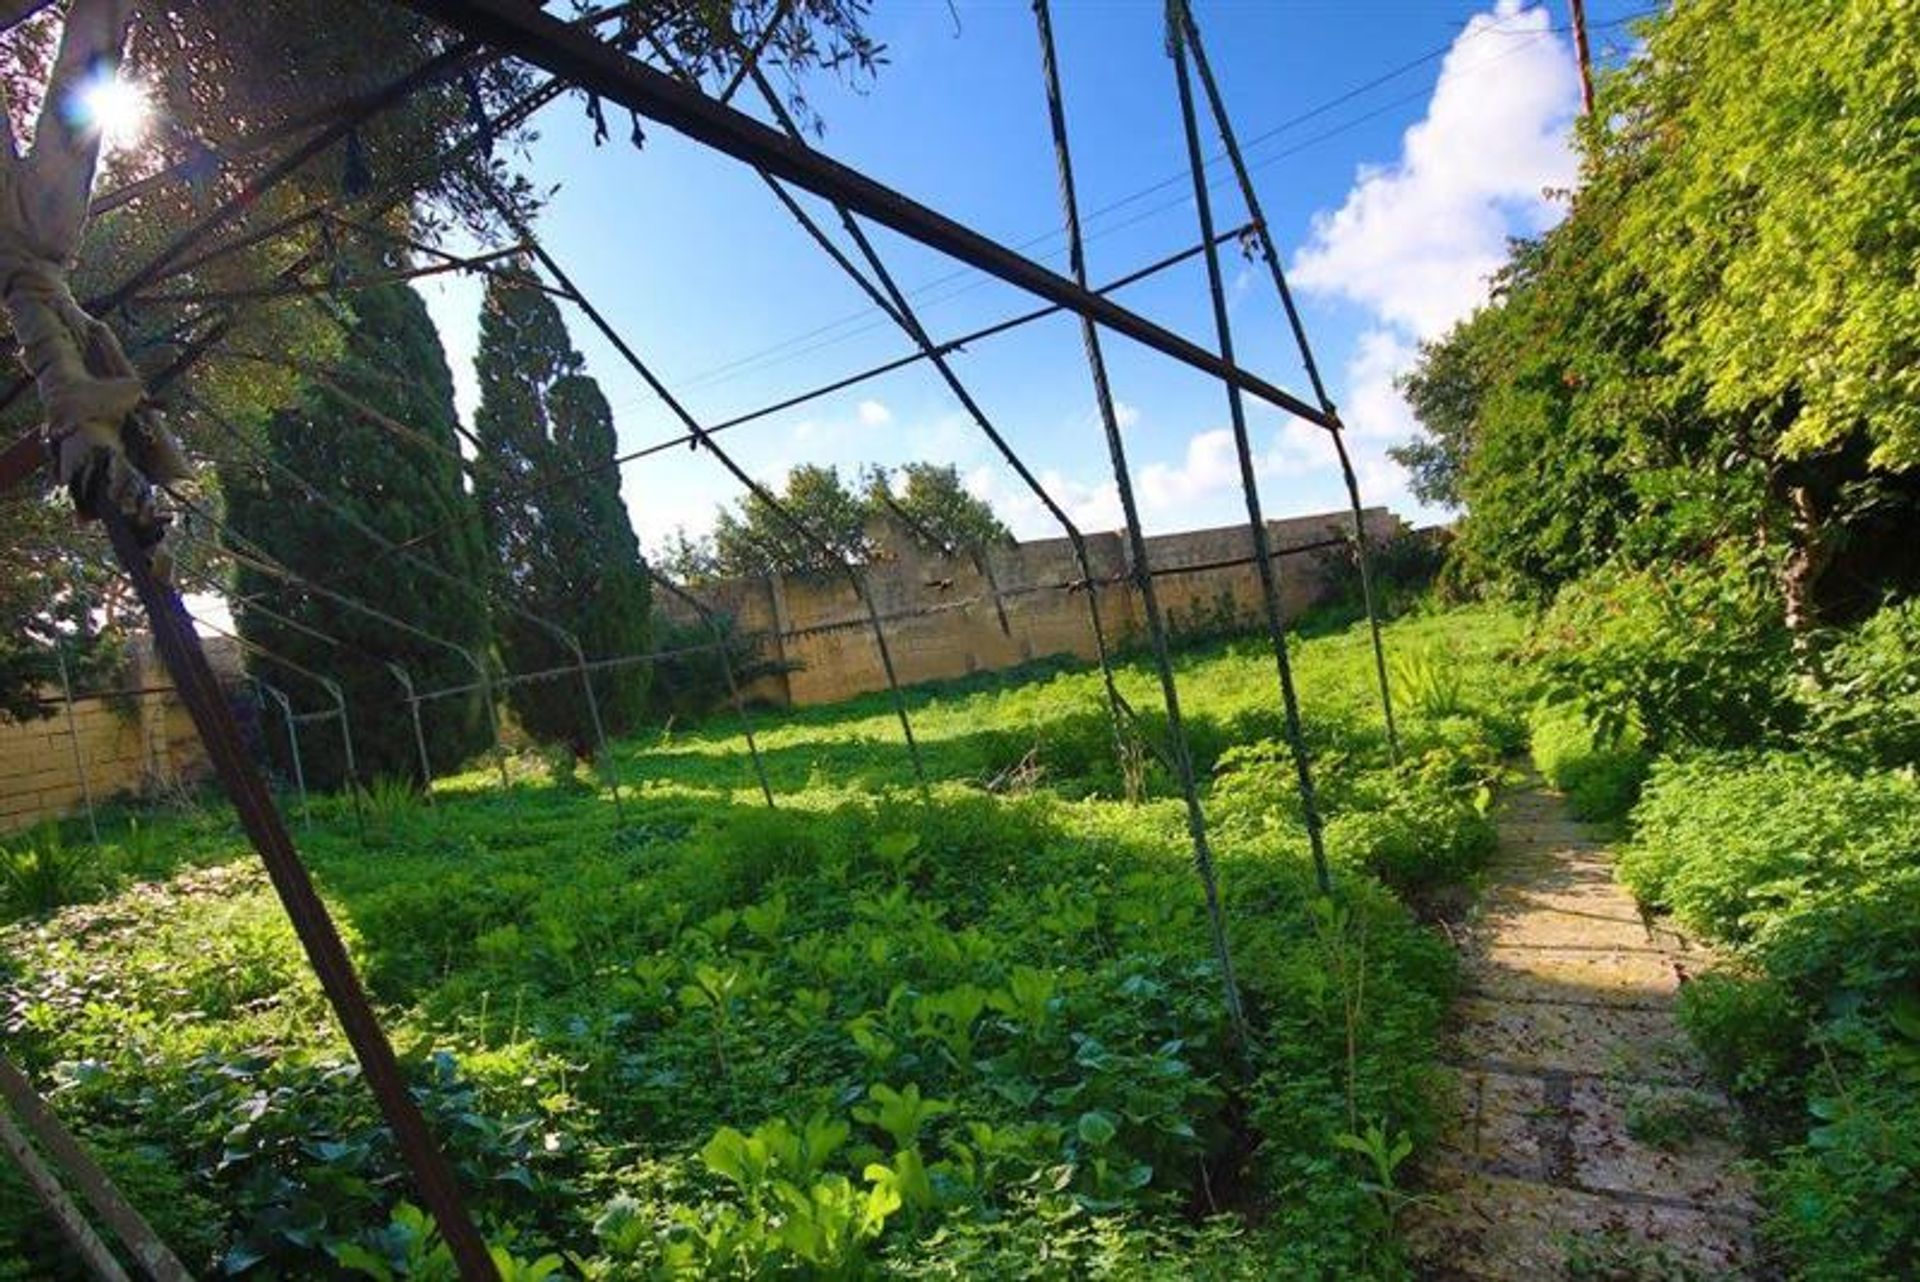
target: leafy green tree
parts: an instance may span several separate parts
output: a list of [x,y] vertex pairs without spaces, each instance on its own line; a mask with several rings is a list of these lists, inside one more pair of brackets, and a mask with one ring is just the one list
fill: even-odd
[[[607,465],[616,453],[611,408],[571,343],[557,305],[521,273],[502,273],[486,289],[476,361],[481,400],[474,424],[480,452],[475,474],[491,557],[496,627],[507,666],[518,674],[565,667],[575,656],[551,628],[572,634],[590,660],[638,654],[648,649],[651,586],[619,489],[619,472]],[[508,698],[523,727],[536,738],[567,741],[584,754],[594,747],[589,708],[569,677],[513,684]],[[635,664],[599,671],[592,679],[608,733],[632,727],[645,716],[648,666]],[[578,476],[533,494],[543,480]]]
[[1428,434],[1401,455],[1427,493],[1465,503],[1461,556],[1485,577],[1541,595],[1615,556],[1642,562],[1739,543],[1772,569],[1783,614],[1802,647],[1816,625],[1870,609],[1887,592],[1920,587],[1909,534],[1920,509],[1920,289],[1914,282],[1920,223],[1909,195],[1920,175],[1920,155],[1905,142],[1920,111],[1920,17],[1910,6],[1732,3],[1674,6],[1644,25],[1647,50],[1603,82],[1600,106],[1583,128],[1583,182],[1562,225],[1517,249],[1494,302],[1428,350],[1406,388]]
[[[378,544],[317,502],[286,471],[245,460],[230,461],[220,469],[232,526],[272,557],[312,580],[483,656],[491,642],[484,592],[488,562],[477,509],[462,480],[452,380],[436,330],[420,297],[407,285],[385,285],[351,295],[351,330],[346,350],[329,372],[310,381],[293,405],[273,416],[266,426],[266,452],[393,543],[451,526],[410,553],[476,590],[466,591],[403,557],[383,553]],[[300,591],[240,561],[235,612],[242,636],[338,682],[347,700],[361,776],[419,777],[418,756],[400,686],[385,662],[399,663],[421,692],[473,682],[476,673],[457,652],[315,594]],[[435,769],[448,769],[487,746],[490,724],[478,692],[422,703],[423,730]],[[303,741],[303,764],[310,780],[333,786],[344,779],[343,747],[333,735],[320,734]],[[253,666],[311,711],[330,706],[323,692],[266,660]]]
[[710,535],[693,536],[683,527],[677,527],[652,555],[651,560],[656,569],[678,585],[702,583],[718,576],[719,572],[713,540]]
[[797,519],[814,537],[803,535],[759,496],[750,494],[740,501],[737,511],[721,511],[714,532],[715,563],[725,576],[749,576],[773,573],[818,574],[833,572],[845,563],[865,564],[875,551],[867,532],[868,508],[842,481],[836,468],[802,463],[790,469],[778,498],[780,507]]
[[[386,0],[69,0],[64,5],[12,4],[0,35],[0,98],[6,218],[32,208],[53,214],[32,236],[83,302],[115,287],[218,203],[234,196],[336,107],[399,79],[450,44],[446,29]],[[370,117],[346,139],[228,212],[213,255],[192,254],[108,321],[143,379],[178,355],[178,325],[209,314],[208,295],[260,289],[305,255],[318,254],[313,284],[337,258],[383,242],[306,214],[351,197],[353,219],[428,236],[459,222],[488,239],[497,228],[491,193],[503,191],[528,214],[534,194],[490,148],[471,145],[480,115],[510,144],[499,114],[533,83],[525,68],[506,58],[427,86]],[[626,8],[597,29],[626,48],[649,35],[692,73],[713,82],[732,77],[749,48],[790,86],[790,106],[817,127],[801,93],[801,76],[824,68],[853,81],[877,71],[884,50],[865,33],[863,0],[731,0],[718,4],[671,2]],[[95,535],[39,518],[40,495],[0,497],[0,519],[44,555],[9,561],[0,599],[0,707],[35,709],[30,693],[49,668],[54,635],[82,664],[106,664],[132,611],[78,604],[71,562],[100,553]],[[341,337],[316,299],[295,296],[252,308],[225,344],[201,355],[169,391],[177,404],[210,403],[226,417],[257,425],[298,396],[302,366],[324,365],[339,354]],[[71,114],[80,78],[112,72],[125,56],[122,76],[139,84],[152,103],[152,126],[135,143],[98,158],[95,132]],[[232,445],[189,414],[171,421],[190,458],[220,464]],[[20,273],[9,271],[0,291],[15,329],[34,305]],[[91,459],[117,448],[117,410],[98,417],[97,447],[74,455]],[[5,440],[33,427],[28,397],[0,416]],[[145,179],[136,200],[111,202],[87,219],[88,198]],[[60,366],[36,359],[43,397],[74,385]],[[50,93],[59,42],[75,35],[66,89]],[[605,130],[605,111],[590,99],[597,130]],[[30,158],[36,135],[49,145]]]
[[870,521],[892,518],[917,540],[964,552],[1012,541],[1012,534],[987,503],[967,490],[955,466],[914,461],[897,470],[904,483],[896,492],[892,477],[885,469],[871,468],[865,476],[865,505]]

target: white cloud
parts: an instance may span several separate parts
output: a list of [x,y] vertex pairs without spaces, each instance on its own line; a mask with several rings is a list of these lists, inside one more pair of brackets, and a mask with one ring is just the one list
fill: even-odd
[[1555,34],[1546,8],[1522,9],[1516,0],[1501,0],[1493,12],[1472,17],[1446,57],[1425,117],[1405,131],[1401,158],[1392,165],[1363,167],[1341,208],[1316,216],[1308,244],[1296,255],[1292,274],[1302,288],[1359,302],[1383,320],[1423,338],[1435,337],[1471,311],[1485,296],[1485,280],[1504,260],[1508,235],[1537,230],[1552,218],[1543,191],[1572,184],[1577,170],[1566,132],[1577,103],[1577,85],[1570,53]]
[[1138,407],[1124,401],[1117,400],[1114,402],[1115,418],[1118,426],[1124,430],[1134,427],[1141,421],[1142,414]]
[[1315,217],[1308,243],[1294,256],[1293,279],[1304,290],[1360,305],[1371,317],[1346,368],[1345,419],[1353,430],[1358,469],[1373,478],[1367,501],[1404,493],[1404,478],[1384,455],[1384,446],[1411,436],[1416,422],[1393,383],[1417,355],[1417,342],[1440,336],[1486,300],[1489,276],[1505,261],[1508,237],[1542,231],[1561,215],[1547,190],[1572,186],[1578,171],[1567,133],[1579,100],[1573,60],[1544,7],[1523,8],[1520,0],[1499,0],[1493,11],[1472,17],[1445,58],[1426,116],[1405,132],[1400,158],[1392,164],[1362,167],[1341,208]]
[[893,421],[893,414],[887,405],[875,399],[866,399],[858,403],[857,410],[858,419],[863,426],[872,427],[885,426]]

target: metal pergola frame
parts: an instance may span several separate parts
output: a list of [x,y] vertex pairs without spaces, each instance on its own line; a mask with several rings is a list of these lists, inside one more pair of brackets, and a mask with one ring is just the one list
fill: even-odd
[[[1228,390],[1264,601],[1319,875],[1326,882],[1308,764],[1285,650],[1270,550],[1253,480],[1241,397],[1250,394],[1332,434],[1352,503],[1389,740],[1398,751],[1368,570],[1358,488],[1333,407],[1321,383],[1193,22],[1182,0],[1170,7],[1170,39],[1201,224],[1200,252],[1206,257],[1214,299],[1218,352],[1173,333],[1089,287],[1046,0],[1034,5],[1073,270],[1066,277],[809,147],[791,131],[779,131],[594,37],[592,24],[629,7],[617,4],[569,24],[519,0],[396,0],[459,31],[463,37],[404,78],[321,117],[318,128],[245,182],[235,197],[204,214],[96,304],[110,309],[196,262],[312,221],[303,214],[194,257],[194,248],[227,220],[366,119],[481,58],[514,56],[547,70],[553,79],[521,101],[529,114],[570,86],[607,99],[758,169],[818,243],[914,341],[919,352],[895,365],[930,360],[1017,470],[1026,470],[946,364],[955,344],[934,344],[854,219],[864,217],[1045,300],[1051,305],[1027,319],[1062,309],[1077,315],[1127,525],[1131,576],[1146,608],[1169,723],[1170,753],[1182,794],[1235,1039],[1245,1049],[1246,1029],[1161,617],[1101,346],[1101,329],[1119,333],[1221,382]],[[85,494],[81,508],[100,519],[151,623],[155,642],[270,877],[463,1278],[498,1277],[447,1163],[409,1094],[387,1039],[257,769],[248,758],[178,594],[156,576],[150,554],[153,536],[96,494]],[[1320,403],[1297,396],[1237,364],[1221,298],[1216,237],[1201,164],[1187,57],[1193,58]],[[531,235],[525,248],[684,424],[689,437],[808,539],[838,552],[789,513],[711,440],[715,430],[687,412]],[[780,187],[784,182],[832,202],[879,284],[875,286]],[[603,759],[609,761],[589,668],[658,659],[668,652],[589,661],[569,633],[527,616],[566,644],[575,663],[550,673],[515,674],[508,680],[537,680],[575,671],[583,681]],[[273,287],[222,297],[177,294],[175,303],[240,304],[314,291],[303,279],[318,261],[311,250],[279,274]],[[866,608],[918,778],[926,781],[877,610],[855,568],[841,560]],[[239,312],[219,313],[152,382],[162,387],[226,337]],[[45,448],[30,435],[0,451],[0,487],[18,481],[40,466]],[[344,700],[332,680],[275,655],[270,657],[330,688],[352,757]],[[403,670],[394,670],[416,717],[419,701],[457,691],[418,692]],[[398,555],[412,555],[336,508],[334,512]],[[747,50],[726,94],[758,74]],[[496,256],[441,263],[439,270],[487,268]],[[755,766],[769,805],[773,798],[756,748]],[[744,718],[745,710],[729,667],[730,695]],[[717,646],[725,647],[715,619],[703,611]],[[426,561],[426,569],[478,591]],[[477,137],[439,159],[446,164]]]

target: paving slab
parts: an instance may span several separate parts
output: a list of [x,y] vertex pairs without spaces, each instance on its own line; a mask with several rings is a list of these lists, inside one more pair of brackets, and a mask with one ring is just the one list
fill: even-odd
[[1466,990],[1454,1009],[1447,1047],[1456,1081],[1456,1110],[1425,1170],[1425,1194],[1408,1217],[1408,1238],[1424,1278],[1527,1282],[1569,1277],[1569,1255],[1581,1241],[1627,1242],[1650,1259],[1676,1260],[1713,1279],[1752,1277],[1755,1200],[1733,1141],[1732,1106],[1708,1085],[1697,1058],[1673,1020],[1673,999],[1679,985],[1710,959],[1678,933],[1646,920],[1612,874],[1612,855],[1603,835],[1569,819],[1563,800],[1534,779],[1508,797],[1499,815],[1501,845],[1481,907],[1461,937]]

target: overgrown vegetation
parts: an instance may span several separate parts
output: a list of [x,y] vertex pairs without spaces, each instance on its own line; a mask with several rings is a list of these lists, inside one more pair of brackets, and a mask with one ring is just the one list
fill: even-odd
[[[1127,805],[1096,673],[1063,665],[914,691],[916,726],[938,786],[920,803],[883,697],[790,714],[760,734],[782,808],[764,809],[729,719],[626,745],[614,755],[630,791],[621,828],[604,793],[565,781],[500,791],[487,771],[442,782],[430,806],[390,788],[357,830],[345,799],[324,800],[305,849],[493,1241],[526,1276],[647,1277],[1393,1277],[1405,1274],[1392,1233],[1410,1170],[1433,1132],[1435,1037],[1450,991],[1450,949],[1411,910],[1471,873],[1488,847],[1484,811],[1501,749],[1518,742],[1523,720],[1495,659],[1517,636],[1511,617],[1484,610],[1397,623],[1394,645],[1444,655],[1459,684],[1442,706],[1404,710],[1407,765],[1387,765],[1364,626],[1300,644],[1297,661],[1330,815],[1337,893],[1317,896],[1278,738],[1271,657],[1260,644],[1226,644],[1181,659],[1199,758],[1211,773],[1223,890],[1255,1038],[1232,1047],[1176,802],[1151,773],[1145,803]],[[22,920],[3,934],[7,1042],[196,1269],[282,1276],[436,1276],[438,1244],[396,1180],[397,1161],[264,879],[224,815],[205,813],[110,832],[85,881],[7,903]],[[0,1197],[0,1275],[44,1277],[63,1266],[23,1193]],[[1152,707],[1150,671],[1128,667],[1120,679],[1138,707]]]
[[[1447,580],[1540,603],[1523,678],[1539,699],[1529,722],[1536,763],[1587,817],[1625,820],[1634,834],[1619,871],[1642,900],[1722,951],[1723,965],[1682,988],[1682,1020],[1745,1109],[1754,1150],[1765,1158],[1766,1232],[1792,1277],[1908,1277],[1920,1250],[1920,972],[1920,615],[1913,544],[1920,480],[1912,315],[1916,314],[1913,126],[1920,117],[1920,11],[1909,5],[1730,3],[1670,5],[1640,27],[1645,48],[1608,76],[1581,130],[1581,184],[1558,227],[1517,248],[1487,306],[1427,349],[1406,388],[1427,434],[1400,454],[1424,497],[1465,507]],[[1578,1244],[1579,1276],[1620,1276],[1630,1263],[1605,1243]]]

